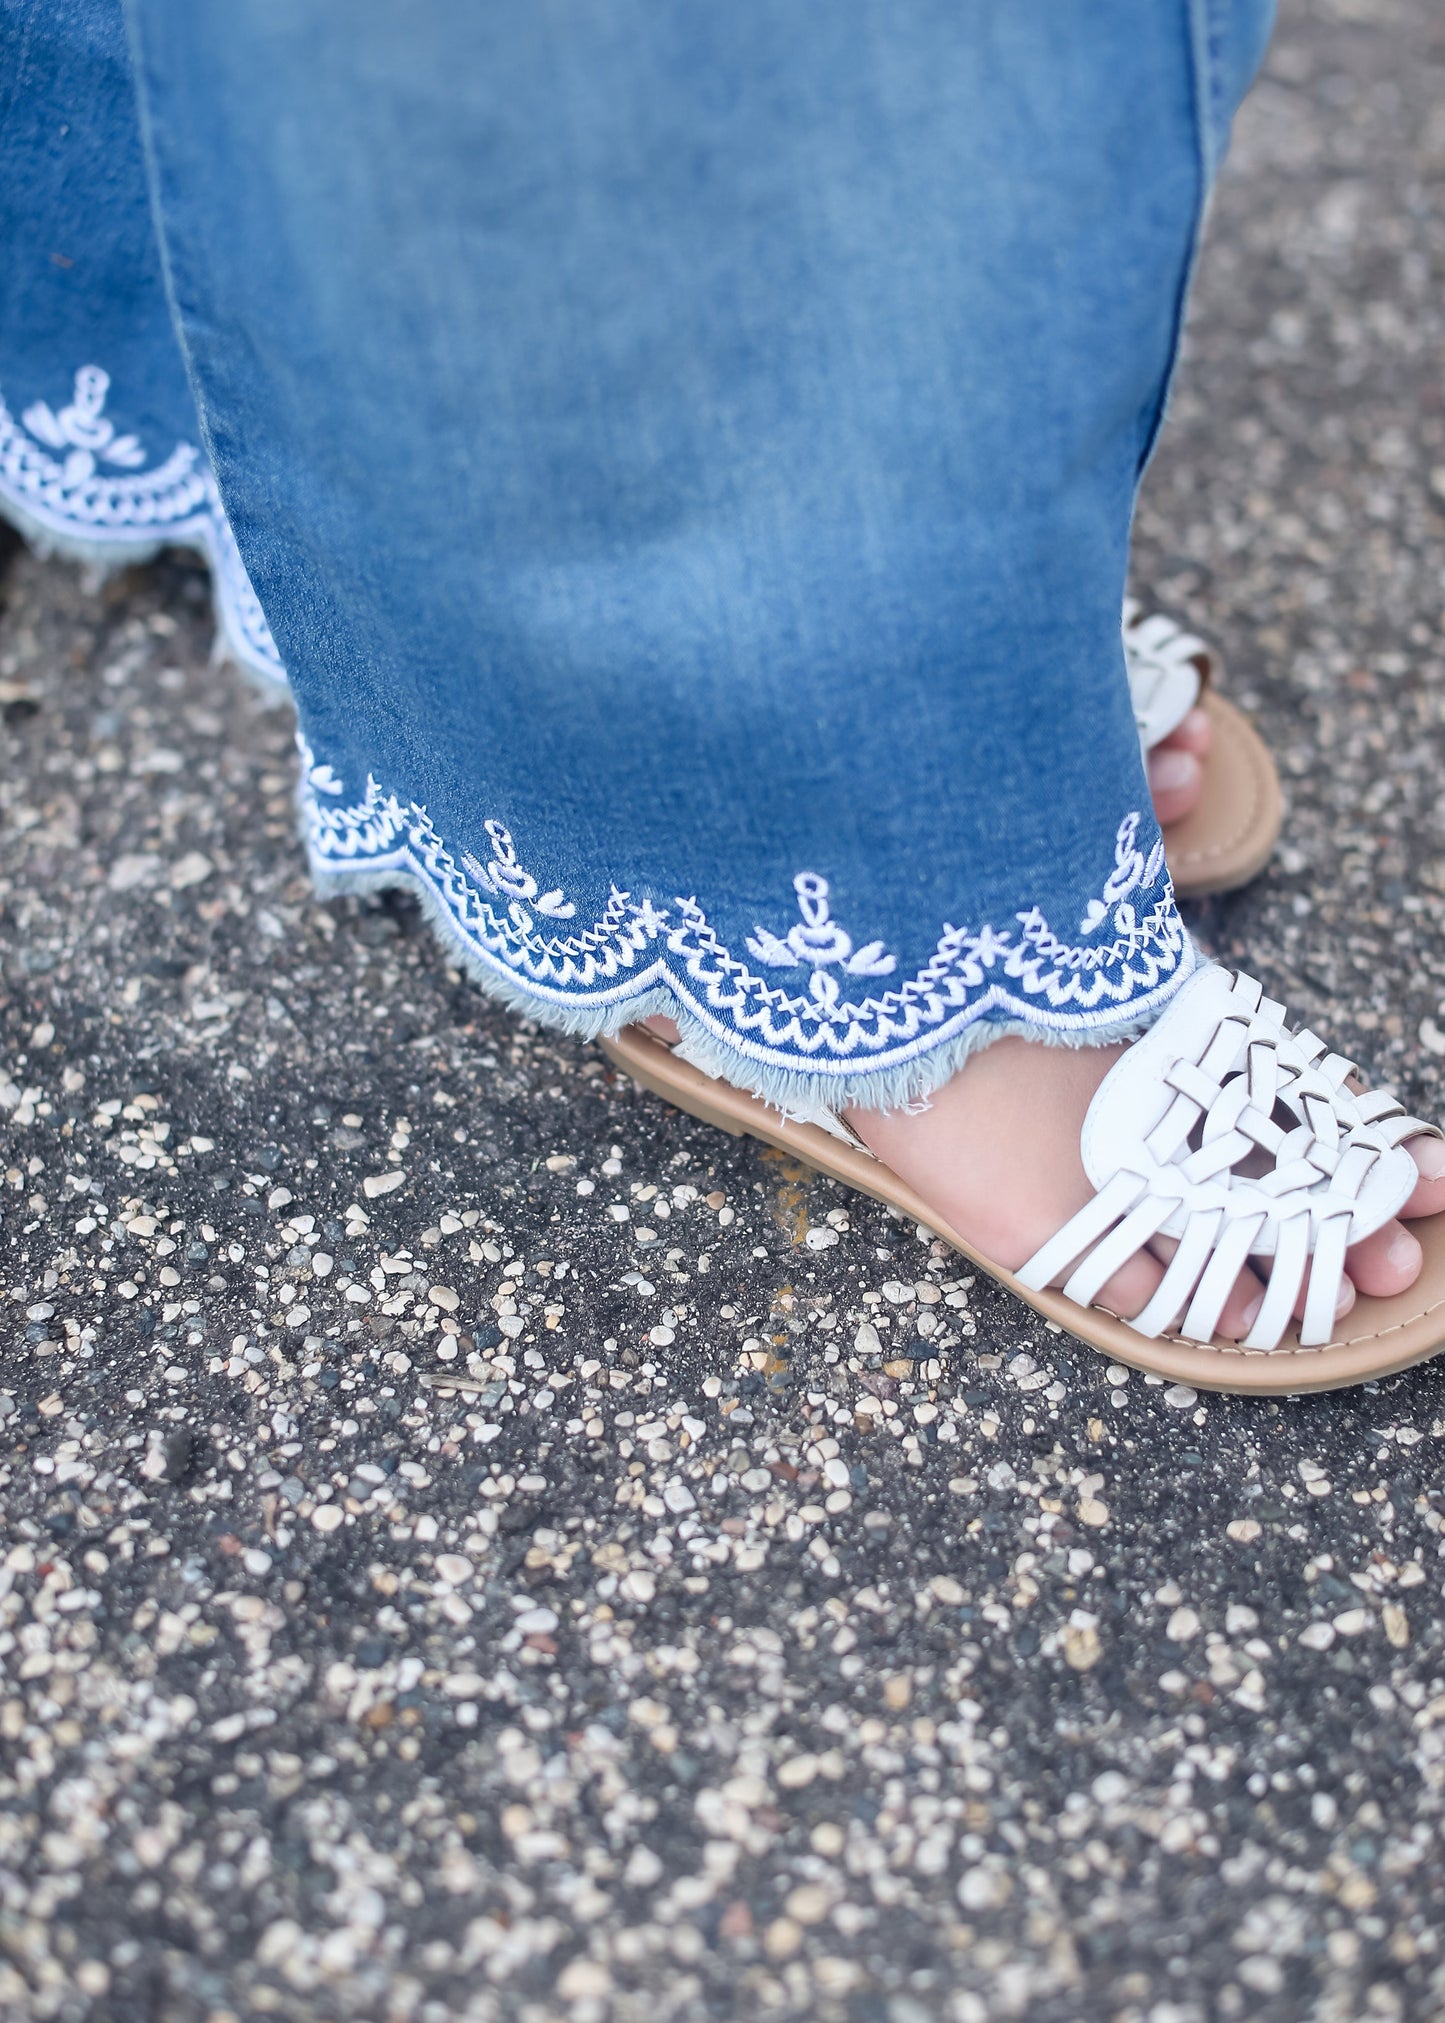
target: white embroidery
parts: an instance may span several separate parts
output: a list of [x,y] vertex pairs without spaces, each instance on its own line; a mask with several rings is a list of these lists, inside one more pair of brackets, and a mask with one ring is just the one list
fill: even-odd
[[508,899],[515,917],[525,929],[532,925],[521,902],[530,902],[535,910],[551,918],[568,919],[576,913],[574,904],[566,900],[560,888],[540,895],[536,880],[520,867],[510,832],[499,821],[489,820],[484,825],[492,843],[492,862],[484,866],[474,855],[464,854],[462,864],[479,885]]
[[[896,957],[885,952],[883,943],[876,940],[855,951],[850,935],[830,917],[828,881],[816,873],[802,872],[793,881],[803,919],[782,940],[760,925],[747,940],[747,948],[760,960],[774,967],[793,967],[806,963],[820,969],[838,963],[851,975],[889,975],[896,967]],[[813,978],[814,992],[833,979]]]
[[[21,504],[60,533],[72,533],[88,540],[141,533],[169,537],[186,533],[209,513],[214,488],[196,448],[179,442],[161,465],[128,476],[108,475],[97,469],[97,460],[119,444],[122,456],[107,458],[134,470],[147,454],[134,436],[115,438],[113,425],[101,412],[110,382],[101,368],[88,365],[75,374],[73,403],[55,414],[41,401],[27,408],[21,428],[0,399],[0,478]],[[63,458],[48,453],[69,447]]]
[[116,437],[114,424],[102,414],[110,377],[97,366],[85,366],[75,375],[73,403],[55,415],[46,402],[39,401],[23,412],[24,427],[55,449],[71,448],[64,467],[65,480],[73,485],[93,475],[98,460],[133,469],[145,463],[145,453],[136,436]]
[[313,867],[320,877],[400,869],[423,880],[441,903],[450,926],[474,958],[555,1005],[602,1008],[666,985],[716,1034],[753,1059],[824,1074],[895,1065],[931,1048],[988,1013],[1057,1029],[1083,1028],[1146,1010],[1189,971],[1194,957],[1176,909],[1160,846],[1145,857],[1135,845],[1141,818],[1129,815],[1117,831],[1114,868],[1088,915],[1113,929],[1109,940],[1064,941],[1036,906],[1019,913],[1010,927],[944,928],[932,956],[915,975],[886,991],[858,1000],[843,997],[838,974],[889,975],[897,963],[877,941],[854,953],[850,936],[829,917],[827,882],[811,872],[794,879],[803,920],[783,938],[760,928],[746,943],[754,959],[772,969],[808,967],[812,973],[805,994],[766,980],[728,950],[695,897],[678,897],[668,907],[611,885],[607,902],[590,927],[562,934],[535,915],[571,920],[577,909],[559,890],[539,896],[504,824],[488,821],[491,861],[452,857],[422,804],[403,802],[369,777],[362,800],[336,807],[338,776],[332,765],[316,765],[304,743],[303,815]]
[[1080,933],[1092,933],[1106,916],[1111,906],[1115,907],[1115,929],[1120,934],[1128,934],[1134,923],[1134,910],[1126,902],[1126,895],[1143,885],[1153,885],[1165,860],[1162,837],[1157,840],[1147,860],[1135,846],[1140,817],[1133,812],[1121,825],[1116,841],[1116,866],[1100,897],[1091,901],[1080,924]]
[[178,441],[163,462],[145,470],[147,450],[135,435],[118,435],[104,408],[111,382],[103,368],[86,364],[75,374],[72,401],[55,412],[44,400],[29,405],[18,424],[0,397],[0,511],[9,502],[30,532],[37,528],[63,549],[68,542],[90,557],[98,544],[139,559],[164,545],[184,546],[203,554],[211,566],[217,608],[223,631],[240,660],[270,682],[285,681],[280,656],[243,563],[210,471],[196,446]]

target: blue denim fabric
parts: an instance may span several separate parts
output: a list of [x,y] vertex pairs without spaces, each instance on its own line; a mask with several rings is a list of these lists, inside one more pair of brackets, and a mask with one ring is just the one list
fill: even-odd
[[308,757],[305,820],[317,875],[330,884],[416,881],[442,929],[486,984],[539,1019],[589,1033],[671,1009],[730,1077],[775,1099],[889,1102],[936,1086],[971,1046],[1008,1029],[1066,1042],[1110,1038],[1148,1021],[1194,960],[1170,892],[1127,701],[1118,627],[1134,493],[1159,421],[1208,182],[1268,17],[1259,0],[1096,0],[1096,5],[754,0],[708,10],[676,0],[537,0],[527,9],[358,0],[341,28],[323,0],[236,0],[224,10],[130,0],[154,207],[203,445],[296,693]]
[[235,547],[198,434],[194,407],[168,307],[148,196],[132,74],[119,0],[0,0],[0,232],[5,284],[0,290],[0,512],[35,542],[104,569],[146,560],[167,544],[193,548],[211,562],[221,631],[235,658],[264,681],[284,681],[279,656]]

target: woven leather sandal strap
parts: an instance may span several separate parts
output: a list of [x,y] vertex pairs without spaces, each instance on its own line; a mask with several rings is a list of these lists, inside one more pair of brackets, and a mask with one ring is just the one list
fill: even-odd
[[1389,1093],[1347,1088],[1349,1065],[1311,1032],[1289,1033],[1280,1007],[1251,978],[1212,971],[1190,1010],[1187,988],[1136,1052],[1122,1058],[1095,1096],[1085,1127],[1086,1161],[1100,1183],[1095,1196],[1029,1259],[1017,1276],[1031,1291],[1057,1284],[1080,1305],[1092,1304],[1119,1270],[1162,1235],[1176,1246],[1153,1296],[1132,1325],[1147,1338],[1177,1327],[1186,1339],[1210,1341],[1240,1273],[1252,1261],[1266,1282],[1258,1314],[1243,1346],[1254,1351],[1277,1348],[1303,1298],[1300,1345],[1323,1345],[1332,1335],[1350,1245],[1387,1221],[1408,1195],[1413,1174],[1398,1148],[1431,1128],[1408,1116]]

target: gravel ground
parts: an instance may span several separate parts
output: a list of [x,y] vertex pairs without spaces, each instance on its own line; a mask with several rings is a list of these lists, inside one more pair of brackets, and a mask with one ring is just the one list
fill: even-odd
[[[670,1116],[581,1047],[512,1023],[460,982],[406,902],[316,904],[293,833],[291,722],[210,664],[204,580],[177,562],[87,588],[70,568],[13,553],[1,626],[3,912],[0,1542],[0,2008],[7,2018],[226,2023],[257,2017],[542,2023],[758,2015],[850,2023],[1439,2017],[1445,1764],[1445,1381],[1433,1368],[1329,1398],[1250,1404],[1149,1384],[1054,1333],[915,1229],[778,1157]],[[1445,1109],[1445,821],[1435,789],[1445,737],[1444,18],[1431,0],[1338,0],[1289,12],[1220,196],[1174,422],[1139,521],[1139,587],[1213,636],[1280,755],[1292,802],[1280,863],[1251,891],[1196,916],[1206,944],[1249,965],[1428,1111]]]

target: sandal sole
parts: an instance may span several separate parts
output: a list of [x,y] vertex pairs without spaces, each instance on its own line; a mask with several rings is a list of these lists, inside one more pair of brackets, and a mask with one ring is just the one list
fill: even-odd
[[1266,865],[1278,839],[1283,817],[1283,800],[1278,774],[1266,745],[1238,708],[1211,688],[1205,688],[1199,701],[1211,722],[1211,747],[1202,762],[1203,778],[1199,800],[1192,814],[1164,830],[1165,853],[1178,897],[1198,897],[1231,891],[1249,882]]
[[1445,1213],[1410,1224],[1425,1252],[1420,1277],[1408,1292],[1391,1299],[1357,1298],[1339,1339],[1316,1349],[1301,1346],[1293,1330],[1270,1351],[1247,1350],[1231,1342],[1194,1343],[1169,1334],[1150,1340],[1099,1307],[1083,1308],[1057,1291],[1034,1292],[941,1223],[936,1213],[883,1164],[813,1125],[790,1121],[758,1099],[679,1060],[665,1043],[635,1025],[599,1042],[609,1059],[629,1077],[679,1110],[736,1136],[751,1136],[923,1224],[1025,1304],[1101,1354],[1151,1376],[1203,1390],[1253,1396],[1279,1396],[1341,1388],[1387,1376],[1427,1359],[1445,1347]]

